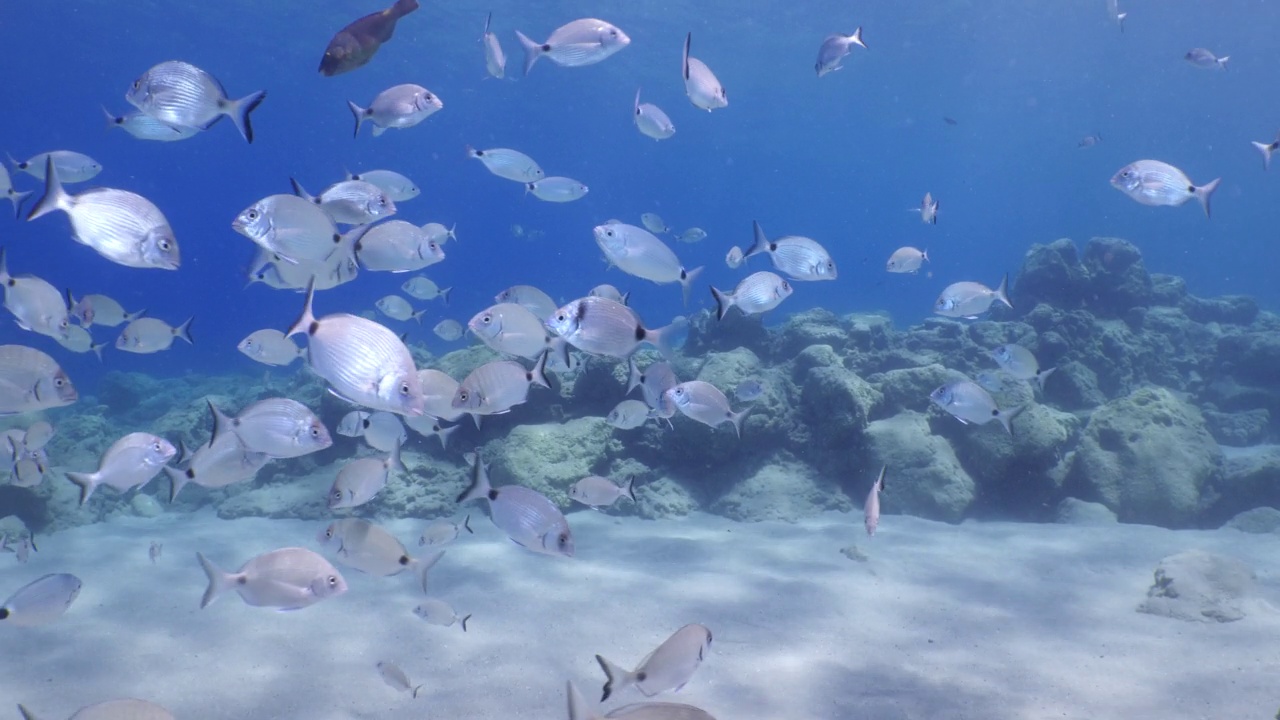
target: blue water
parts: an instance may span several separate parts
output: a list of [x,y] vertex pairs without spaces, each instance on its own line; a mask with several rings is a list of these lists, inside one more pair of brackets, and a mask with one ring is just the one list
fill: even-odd
[[[823,305],[836,311],[888,310],[901,326],[926,318],[939,289],[960,278],[994,283],[1017,268],[1030,243],[1115,235],[1137,243],[1152,271],[1184,275],[1194,294],[1249,293],[1270,310],[1280,305],[1280,288],[1271,280],[1280,168],[1266,174],[1249,140],[1270,140],[1280,124],[1280,99],[1273,93],[1278,6],[1264,2],[1134,1],[1124,34],[1106,16],[1104,2],[898,2],[857,7],[841,2],[778,3],[423,3],[368,66],[337,78],[322,78],[315,69],[331,33],[380,2],[79,2],[0,4],[7,59],[0,67],[6,110],[0,114],[0,147],[21,158],[59,147],[87,152],[107,168],[93,183],[139,191],[163,209],[182,244],[183,266],[175,273],[117,267],[69,239],[69,222],[61,213],[32,223],[0,219],[11,271],[33,273],[81,294],[100,291],[175,324],[194,314],[197,345],[147,357],[108,351],[103,366],[161,374],[260,370],[235,350],[235,343],[257,327],[287,327],[301,309],[301,295],[242,284],[254,246],[229,228],[233,216],[263,195],[288,191],[291,176],[316,192],[350,169],[392,168],[414,178],[424,194],[401,205],[400,219],[457,224],[459,240],[427,275],[455,291],[447,316],[437,304],[411,338],[448,351],[428,330],[443,316],[465,321],[508,285],[530,282],[567,301],[606,281],[632,291],[633,304],[654,327],[683,312],[678,291],[605,270],[590,229],[612,216],[638,224],[640,212],[657,211],[677,230],[698,224],[711,235],[699,245],[672,244],[687,266],[707,265],[703,280],[728,288],[741,276],[722,263],[729,246],[749,244],[753,218],[771,235],[802,234],[822,241],[840,265],[838,282],[802,283],[783,311]],[[149,144],[103,127],[99,104],[123,114],[128,84],[150,66],[166,59],[183,59],[213,72],[236,98],[264,88],[269,96],[252,118],[258,140],[248,146],[227,121],[191,140]],[[543,60],[523,79],[515,28],[540,40],[567,19],[601,15],[629,33],[632,45],[600,65],[570,70]],[[1222,176],[1211,221],[1193,203],[1180,208],[1144,208],[1109,187],[1107,180],[1122,165],[1145,156],[1172,162],[1200,183]],[[591,194],[573,204],[543,204],[464,157],[464,145],[522,148],[548,170],[587,182]],[[443,98],[445,109],[414,129],[352,139],[347,99],[366,104],[379,90],[403,82],[421,83]],[[728,91],[730,107],[708,115],[686,101],[678,71],[684,32],[693,31],[693,52],[716,72]],[[368,310],[409,276],[365,272],[356,283],[319,295],[317,312]],[[845,69],[818,80],[811,65],[823,36],[861,26],[870,49],[846,58]],[[639,135],[629,118],[636,86],[671,115],[678,134],[661,144]],[[488,10],[509,57],[509,81],[486,80],[479,37]],[[52,352],[79,381],[99,372],[92,356],[74,356],[4,321],[0,341],[32,343]],[[887,276],[884,259],[904,243],[929,249],[932,276]],[[1197,70],[1181,58],[1194,45],[1232,56],[1228,73]],[[928,190],[942,202],[939,224],[929,228],[908,212]],[[546,233],[537,242],[512,236],[515,224]],[[703,282],[690,310],[712,305]],[[1096,131],[1104,140],[1082,151],[1077,140]],[[17,176],[19,188],[38,189],[31,177]]]

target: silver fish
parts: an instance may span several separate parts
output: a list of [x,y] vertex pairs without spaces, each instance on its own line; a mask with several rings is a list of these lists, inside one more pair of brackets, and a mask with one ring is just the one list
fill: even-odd
[[502,178],[525,184],[543,179],[545,174],[536,161],[524,153],[508,148],[494,148],[478,150],[468,145],[465,152],[469,158],[478,159],[493,174]]
[[137,109],[168,125],[206,130],[224,116],[229,117],[247,142],[252,143],[254,135],[249,116],[265,100],[266,92],[258,91],[238,100],[230,100],[221,84],[209,73],[188,63],[177,61],[166,61],[152,67],[135,80],[125,97]]
[[194,136],[199,130],[195,128],[191,128],[175,126],[162,122],[142,112],[133,112],[118,117],[103,107],[103,111],[109,128],[120,128],[136,139],[151,141],[170,142],[187,139]]
[[78,400],[78,393],[67,374],[52,357],[37,349],[19,345],[0,345],[0,415],[4,415],[38,411],[68,405]]
[[997,289],[993,290],[980,283],[968,281],[953,283],[943,290],[934,305],[934,313],[947,317],[974,319],[987,311],[997,299],[1009,307],[1013,307],[1007,296],[1007,285],[1008,277],[1006,273]]
[[654,213],[643,213],[641,216],[642,223],[646,230],[655,234],[662,234],[669,233],[670,229],[658,214]]
[[699,242],[705,239],[708,235],[706,231],[699,227],[693,227],[687,229],[675,237],[677,241],[690,244]]
[[571,178],[559,176],[550,176],[526,184],[526,192],[543,201],[561,203],[575,201],[585,196],[589,191],[588,186]]
[[559,307],[552,298],[540,289],[527,285],[515,285],[495,295],[495,303],[512,303],[522,306],[528,310],[542,322],[555,313]]
[[927,252],[908,246],[904,246],[895,251],[888,260],[886,264],[886,270],[891,273],[917,273],[923,263],[929,260]]
[[516,405],[526,403],[530,386],[537,385],[546,388],[550,388],[545,369],[548,353],[543,353],[532,370],[526,370],[523,365],[513,361],[492,361],[473,370],[460,384],[452,402],[452,407],[477,415],[503,414]]
[[663,394],[664,400],[673,404],[675,408],[688,417],[714,428],[725,422],[732,423],[736,435],[740,438],[742,421],[750,411],[751,406],[737,413],[733,412],[726,396],[719,389],[707,382],[694,380],[682,383],[670,388]]
[[887,466],[883,466],[878,478],[871,488],[864,503],[864,526],[869,536],[874,536],[878,526],[880,515],[880,493],[884,491]]
[[766,388],[764,384],[758,379],[751,378],[742,381],[735,387],[734,394],[736,399],[743,402],[750,402],[758,399],[763,396]]
[[361,225],[394,215],[397,211],[394,201],[380,188],[374,184],[358,180],[346,180],[329,186],[317,196],[311,196],[296,180],[290,179],[296,195],[319,206],[336,223],[351,225]]
[[468,323],[468,329],[484,344],[498,352],[528,359],[535,359],[549,349],[563,356],[563,339],[548,335],[548,330],[539,316],[526,307],[508,302],[501,302],[476,314]]
[[1003,370],[997,371],[983,371],[974,375],[973,380],[984,389],[992,393],[996,393],[1003,392],[1006,387],[1006,379],[1011,379]]
[[628,671],[612,663],[600,655],[595,656],[607,678],[603,688],[601,703],[627,687],[634,685],[647,697],[671,690],[679,690],[689,681],[709,650],[712,639],[711,631],[704,626],[697,624],[691,624],[682,627],[662,643],[643,660],[634,671]]
[[673,123],[666,113],[657,106],[650,103],[640,103],[640,96],[641,90],[637,89],[633,106],[633,119],[638,130],[644,135],[658,141],[670,138],[675,134],[676,130]]
[[743,256],[747,258],[766,252],[770,257],[776,269],[786,274],[793,280],[808,281],[835,280],[837,276],[837,270],[834,261],[823,247],[812,239],[801,236],[784,236],[772,241],[768,239],[758,222],[753,220],[754,244]]
[[48,624],[60,618],[77,598],[82,586],[81,580],[76,576],[64,573],[46,575],[20,588],[0,605],[0,627],[7,626],[28,627]]
[[56,339],[67,339],[70,326],[70,321],[63,295],[53,285],[42,279],[31,275],[11,276],[8,271],[5,256],[5,249],[0,246],[0,285],[3,289],[4,307],[13,314],[20,328]]
[[930,192],[927,192],[917,210],[923,223],[936,225],[939,207],[939,202],[933,198]]
[[221,433],[235,433],[249,452],[265,454],[273,458],[295,458],[323,450],[331,446],[333,441],[328,431],[317,415],[303,404],[289,398],[268,398],[250,404],[233,418],[224,414],[209,400],[209,407],[214,418],[213,437],[210,442],[216,442]]
[[246,337],[237,345],[237,349],[246,356],[258,362],[272,366],[287,366],[305,355],[305,350],[286,337],[282,331],[269,328],[255,331]]
[[21,206],[27,196],[32,193],[29,191],[17,191],[13,186],[8,170],[0,164],[0,194],[2,194],[10,200],[14,208],[15,217],[20,217],[21,211]]
[[1210,69],[1227,70],[1227,64],[1229,60],[1229,56],[1216,57],[1213,52],[1203,48],[1193,48],[1185,54],[1184,59],[1193,66],[1203,69]]
[[374,457],[360,458],[347,462],[339,472],[328,494],[328,507],[332,509],[355,508],[372,500],[380,490],[385,487],[392,472],[404,469],[400,456],[400,445],[396,444],[387,457],[382,459]]
[[441,600],[434,598],[426,598],[413,610],[414,614],[429,624],[448,627],[456,623],[460,624],[462,631],[467,632],[467,622],[473,615],[458,616],[452,606]]
[[817,76],[821,77],[827,74],[842,69],[842,59],[849,55],[854,45],[867,49],[862,37],[862,27],[858,26],[850,36],[835,34],[826,37],[820,47],[815,65]]
[[363,436],[366,421],[369,419],[370,413],[358,410],[353,410],[345,415],[340,421],[336,429],[338,434],[348,437],[359,437]]
[[729,308],[737,307],[746,315],[757,315],[772,310],[793,293],[791,284],[773,272],[761,271],[752,274],[741,280],[732,293],[725,293],[712,286],[711,293],[717,304],[717,320],[722,320]]
[[407,440],[407,433],[399,416],[382,411],[369,414],[362,422],[362,436],[371,447],[382,452],[390,452],[398,445],[403,445]]
[[424,235],[428,240],[432,240],[443,247],[448,241],[457,239],[456,234],[456,225],[446,228],[442,223],[434,222],[430,222],[421,226]]
[[276,289],[304,290],[313,279],[317,290],[329,289],[354,280],[358,276],[359,266],[353,254],[354,238],[365,231],[358,228],[344,235],[328,259],[321,261],[304,260],[290,261],[277,254],[261,248],[249,270],[248,285],[260,282]]
[[401,668],[390,662],[383,661],[377,663],[376,667],[384,682],[395,690],[403,692],[410,692],[413,698],[417,697],[422,685],[414,686]]
[[313,287],[309,289],[301,316],[286,333],[286,338],[302,332],[308,336],[307,358],[312,370],[329,383],[331,391],[355,404],[405,415],[419,415],[423,413],[424,400],[412,354],[396,334],[379,323],[349,314],[336,313],[317,319],[312,313],[314,293]]
[[42,449],[55,434],[55,430],[53,426],[46,421],[37,421],[30,426],[24,433],[23,444],[26,450],[31,451]]
[[727,94],[717,77],[702,61],[690,55],[691,39],[691,32],[688,32],[683,48],[682,76],[683,76],[687,95],[694,106],[708,111],[728,106]]
[[387,89],[378,94],[366,109],[351,101],[347,103],[355,119],[354,136],[358,137],[360,128],[366,120],[373,124],[373,136],[377,137],[389,129],[406,129],[416,125],[443,108],[442,100],[425,88],[414,84],[400,84]]
[[139,354],[148,354],[163,351],[170,348],[175,338],[179,338],[190,344],[195,345],[189,330],[195,317],[189,318],[179,326],[174,327],[159,319],[143,317],[131,321],[124,329],[114,345],[117,349]]
[[170,503],[174,502],[182,489],[190,482],[210,490],[252,480],[260,469],[272,459],[264,453],[250,452],[235,433],[225,433],[200,446],[193,454],[189,454],[184,447],[182,455],[188,457],[185,467],[177,468],[165,466],[164,471],[171,481]]
[[419,537],[419,546],[433,546],[451,543],[458,538],[463,529],[469,534],[475,534],[469,525],[469,513],[461,523],[443,519],[434,520],[426,526]]
[[146,313],[145,309],[130,313],[125,311],[123,307],[115,300],[107,296],[99,294],[91,294],[83,296],[77,301],[68,289],[67,294],[69,316],[85,327],[96,325],[115,327],[140,317]]
[[420,582],[428,569],[438,561],[443,553],[437,553],[424,562],[410,556],[402,543],[384,528],[362,518],[345,518],[330,523],[318,538],[323,543],[338,541],[337,558],[339,563],[368,574],[383,577],[398,575],[407,570],[416,575]]
[[[110,700],[83,707],[73,714],[73,720],[175,720],[174,715],[163,707],[147,701],[130,698]],[[38,720],[35,716],[23,706],[18,705],[24,720]]]
[[95,188],[72,197],[63,188],[50,159],[46,177],[45,194],[27,215],[28,222],[56,211],[66,212],[71,222],[74,240],[91,248],[110,261],[129,267],[177,270],[180,264],[180,253],[174,233],[161,211],[147,199],[130,191],[108,188]]
[[1003,370],[1019,380],[1028,381],[1034,381],[1039,388],[1043,391],[1045,381],[1057,368],[1041,369],[1033,353],[1024,347],[1016,344],[1005,344],[991,352],[991,356]]
[[1102,141],[1100,133],[1096,133],[1084,137],[1077,143],[1077,147],[1083,149],[1093,147]]
[[593,475],[583,478],[570,487],[568,494],[571,499],[596,509],[613,505],[616,501],[624,497],[630,498],[632,502],[636,501],[634,490],[634,476],[629,476],[625,482],[620,486],[607,478]]
[[416,312],[408,301],[397,295],[387,295],[375,302],[375,306],[383,315],[394,320],[403,321],[412,320],[420,324],[422,315],[426,314],[427,308]]
[[643,228],[623,223],[613,222],[595,227],[593,231],[597,243],[610,263],[628,274],[662,284],[677,282],[681,284],[686,304],[693,284],[703,268],[699,267],[687,271],[674,252],[656,236]]
[[422,416],[405,418],[405,424],[411,429],[423,436],[433,436],[439,439],[442,449],[448,448],[448,438],[458,429],[458,425],[448,426],[443,425],[439,419],[426,414]]
[[655,702],[644,702],[628,704],[614,709],[603,715],[590,704],[573,683],[567,684],[568,702],[568,720],[716,720],[713,716],[697,707],[679,703]]
[[620,29],[605,21],[592,18],[585,18],[570,22],[556,29],[544,43],[534,42],[517,29],[516,33],[525,53],[524,74],[528,74],[536,61],[541,57],[545,56],[558,65],[569,67],[580,67],[600,62],[626,47],[631,39]]
[[71,325],[66,328],[66,334],[53,337],[62,347],[76,353],[84,353],[93,352],[101,361],[103,348],[106,347],[106,343],[94,343],[89,331],[80,326]]
[[163,544],[157,541],[152,541],[149,546],[148,551],[148,556],[152,564],[155,564],[162,555],[163,549]]
[[424,399],[424,415],[451,421],[455,421],[465,416],[466,412],[453,407],[452,402],[460,386],[459,382],[441,371],[434,369],[428,368],[417,371]]
[[672,366],[669,362],[655,362],[641,372],[632,357],[629,361],[629,370],[628,393],[637,387],[641,388],[647,406],[651,408],[657,408],[665,392],[679,383]]
[[258,607],[270,607],[282,610],[293,610],[307,607],[327,598],[339,596],[347,590],[345,579],[327,560],[310,550],[293,547],[267,552],[250,559],[235,573],[224,572],[199,552],[197,558],[208,578],[208,586],[201,600],[201,609],[205,608],[219,596],[229,590],[235,590],[247,605]]
[[445,254],[437,242],[429,239],[419,227],[411,223],[399,220],[392,220],[367,229],[355,244],[355,253],[361,265],[370,270],[398,273],[420,270],[444,260]]
[[745,261],[745,255],[741,248],[735,245],[730,249],[726,255],[725,261],[727,266],[732,269],[736,269],[742,265]]
[[1127,17],[1127,13],[1120,11],[1118,0],[1107,0],[1107,4],[1108,18],[1119,25],[1121,32],[1124,33],[1124,21]]
[[141,488],[153,479],[177,452],[176,448],[165,439],[148,433],[134,432],[117,439],[104,453],[100,460],[97,471],[89,473],[65,472],[66,477],[80,488],[80,505],[84,505],[98,486],[105,485],[114,488],[122,493],[134,488]]
[[[622,293],[619,289],[612,285],[608,284],[603,284],[595,287],[588,293],[588,296],[597,297],[601,297],[613,300],[624,305],[628,305],[629,293]],[[558,308],[554,307],[547,317],[549,318]]]
[[420,194],[420,189],[407,177],[397,172],[389,170],[373,170],[356,174],[347,173],[346,179],[366,182],[381,188],[393,202],[407,201],[416,197]]
[[259,200],[238,214],[232,224],[232,228],[266,250],[278,255],[287,262],[324,261],[332,255],[343,239],[332,218],[314,203],[294,195],[276,194]]
[[454,342],[462,338],[464,331],[463,325],[455,320],[449,319],[441,321],[434,326],[433,333],[438,337],[447,342]]
[[1277,137],[1274,141],[1267,143],[1251,141],[1252,145],[1262,154],[1264,162],[1264,171],[1268,170],[1273,153],[1280,148],[1280,133],[1277,133]]
[[446,306],[449,304],[449,296],[451,288],[441,288],[434,282],[423,276],[417,276],[402,284],[401,290],[412,297],[426,301],[441,298]]
[[649,418],[649,406],[638,400],[623,400],[610,411],[606,418],[608,424],[619,429],[632,429],[642,426]]
[[103,167],[91,157],[74,151],[58,150],[38,154],[25,161],[18,161],[10,157],[10,163],[15,171],[24,172],[40,180],[47,180],[47,168],[52,164],[62,182],[74,183],[87,181],[97,176]]
[[471,472],[471,484],[456,500],[461,503],[478,498],[487,499],[491,521],[515,542],[528,550],[540,554],[574,556],[574,546],[572,534],[566,519],[554,503],[536,491],[523,486],[511,485],[492,488],[485,464],[477,452]]
[[1141,204],[1151,206],[1181,206],[1193,197],[1199,201],[1207,217],[1210,217],[1210,199],[1222,179],[1218,178],[1198,187],[1179,169],[1164,162],[1153,160],[1139,160],[1120,169],[1110,180],[1111,185]]
[[646,329],[637,314],[627,306],[607,298],[590,296],[573,301],[560,308],[545,325],[574,347],[590,354],[627,359],[643,344],[651,344],[667,357],[672,353],[672,336],[684,329],[677,323],[655,330]]
[[972,423],[982,425],[996,419],[1011,434],[1011,420],[1026,407],[1022,406],[1006,410],[999,409],[995,401],[988,392],[974,382],[966,380],[960,380],[941,385],[930,394],[930,400],[965,424]]
[[490,76],[499,79],[503,79],[505,75],[506,56],[497,37],[490,29],[492,14],[491,11],[487,16],[481,41],[484,49],[486,70]]

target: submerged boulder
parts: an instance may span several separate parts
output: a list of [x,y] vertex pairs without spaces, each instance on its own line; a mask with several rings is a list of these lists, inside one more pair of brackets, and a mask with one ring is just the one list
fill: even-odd
[[953,522],[961,520],[976,496],[976,484],[963,467],[947,440],[932,433],[926,414],[908,410],[892,417],[871,422],[866,430],[867,453],[870,465],[877,469],[883,466],[890,467],[882,502],[887,511]]

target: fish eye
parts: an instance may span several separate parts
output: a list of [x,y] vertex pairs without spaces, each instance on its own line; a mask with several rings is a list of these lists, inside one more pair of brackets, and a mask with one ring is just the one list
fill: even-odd
[[558,312],[556,315],[557,322],[563,322],[567,320],[566,314],[562,312]]
[[141,79],[138,79],[133,82],[132,86],[135,90],[140,88],[141,83]]
[[469,397],[469,393],[465,390],[459,392],[459,397],[463,402],[467,401]]
[[252,209],[248,211],[247,216],[249,220],[258,220],[259,214],[257,210]]
[[334,489],[331,494],[332,499],[341,501],[342,497],[342,491],[339,489]]
[[331,589],[336,589],[338,582],[336,576],[329,576],[327,579],[328,584]]
[[310,431],[311,436],[314,438],[318,438],[320,434],[318,428],[312,427]]
[[332,539],[334,533],[332,528],[326,528],[325,533],[324,532],[326,539]]
[[54,378],[54,385],[59,388],[64,386],[67,383],[61,378]]
[[161,452],[162,449],[160,444],[158,441],[152,443],[152,450],[156,452]]
[[491,324],[492,322],[492,316],[488,315],[486,315],[482,317],[482,323],[486,324]]
[[409,396],[411,393],[411,389],[407,382],[408,381],[403,381],[399,389],[401,396]]

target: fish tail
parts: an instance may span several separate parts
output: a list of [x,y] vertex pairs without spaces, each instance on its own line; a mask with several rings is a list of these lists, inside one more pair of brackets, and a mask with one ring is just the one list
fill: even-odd
[[397,20],[402,17],[420,8],[418,0],[396,0],[391,9]]
[[104,106],[100,106],[105,116],[107,130],[110,129],[118,125],[118,120],[121,119],[115,116]]
[[745,408],[737,413],[730,412],[729,419],[733,424],[736,436],[740,439],[741,437],[741,429],[742,423],[746,416],[750,413],[754,406],[749,405]]
[[725,293],[710,285],[710,290],[717,305],[716,316],[718,321],[722,320],[725,314],[734,304],[734,299],[732,294]]
[[439,295],[442,299],[444,305],[447,307],[450,305],[450,294],[453,288],[449,287],[439,291]]
[[691,270],[686,270],[681,267],[680,282],[682,286],[684,303],[687,307],[695,279],[700,275],[705,266],[700,266]]
[[429,572],[439,561],[445,553],[442,549],[433,553],[426,558],[416,561],[415,566],[415,572],[420,586],[424,594],[428,594],[428,576]]
[[885,479],[887,471],[887,465],[883,465],[876,482],[876,488],[877,492],[883,492],[885,488]]
[[219,568],[210,561],[201,553],[197,552],[197,558],[208,579],[209,584],[202,597],[200,606],[202,610],[210,604],[221,594],[234,586],[235,577]]
[[91,344],[90,351],[94,353],[98,357],[96,358],[101,362],[103,358],[102,352],[107,343],[103,343]]
[[233,101],[227,101],[224,111],[233,121],[237,129],[250,145],[254,138],[254,134],[249,115],[262,103],[266,96],[266,91],[257,91],[243,98]]
[[568,369],[572,369],[570,353],[571,348],[565,339],[559,336],[550,339],[546,353],[553,355],[557,363],[557,367],[562,367]]
[[162,468],[170,479],[171,485],[169,500],[170,504],[174,503],[178,494],[181,490],[190,480],[186,471],[177,469],[167,465]]
[[18,191],[10,189],[8,196],[14,207],[15,219],[21,219],[21,214],[22,206],[26,198],[30,195],[32,191]]
[[757,221],[753,220],[753,227],[754,243],[743,255],[744,259],[757,254],[768,252],[770,243],[761,226]]
[[690,76],[688,59],[689,60],[691,44],[691,31],[687,32],[686,39],[683,45],[682,60],[682,76],[687,82]]
[[996,418],[1010,435],[1012,435],[1011,423],[1013,419],[1027,409],[1028,405],[1025,404],[1008,409],[996,411]]
[[70,197],[63,188],[57,177],[56,171],[51,155],[46,161],[45,194],[35,205],[27,215],[27,221],[33,220],[56,210],[66,210],[69,205]]
[[309,329],[316,321],[313,312],[313,306],[315,279],[314,276],[308,283],[304,307],[300,316],[284,335],[290,337],[301,332],[309,334]]
[[863,29],[860,25],[855,30],[849,38],[849,41],[862,47],[868,49],[862,37]]
[[436,434],[441,443],[443,449],[447,449],[449,437],[456,431],[460,425],[455,425],[445,428],[442,427]]
[[469,486],[463,493],[459,495],[456,501],[462,503],[480,497],[487,497],[491,489],[486,466],[478,450],[474,457],[471,475],[471,482]]
[[124,317],[125,321],[129,322],[142,316],[148,311],[144,308],[132,313],[126,313]]
[[1275,148],[1273,143],[1264,143],[1253,141],[1252,145],[1259,150],[1263,157],[1264,161],[1264,171],[1268,170],[1272,155]]
[[643,375],[639,369],[635,361],[634,356],[628,358],[629,372],[629,377],[628,381],[627,394],[637,387],[642,385],[643,381]]
[[39,720],[37,716],[22,705],[20,704],[17,706],[19,711],[22,716],[23,720]]
[[98,479],[95,473],[65,472],[67,479],[78,485],[80,492],[79,506],[85,505],[98,485]]
[[613,693],[634,683],[636,679],[635,674],[615,665],[601,655],[596,655],[595,658],[606,676],[606,681],[602,689],[602,695],[601,702],[606,701]]
[[6,255],[6,251],[4,247],[0,245],[0,284],[6,284],[11,277],[7,270]]
[[207,404],[213,419],[213,427],[210,445],[214,443],[217,438],[228,432],[233,432],[232,427],[233,420],[223,412],[210,400],[206,399]]
[[195,316],[191,316],[187,320],[174,330],[174,335],[190,344],[194,345],[194,341],[190,331],[191,326]]
[[291,185],[295,195],[314,203],[317,202],[316,198],[308,193],[295,178],[290,178]]
[[485,24],[484,28],[484,32],[481,41],[483,41],[485,36],[489,34],[490,30],[492,15],[491,10],[487,15]]
[[929,262],[930,260],[926,249],[921,252],[921,258],[923,262]]
[[474,531],[470,528],[469,523],[469,513],[464,518],[463,528],[470,534],[474,534]]
[[636,502],[634,491],[635,476],[630,474],[622,488],[625,494],[634,502]]
[[348,101],[348,106],[355,119],[355,125],[353,137],[358,137],[360,129],[367,115],[366,109],[351,101]]
[[569,720],[601,720],[602,716],[588,704],[586,699],[570,680],[567,684],[568,714]]
[[1220,184],[1221,178],[1217,178],[1202,186],[1192,186],[1192,192],[1200,202],[1203,208],[1207,218],[1211,216],[1210,209],[1210,201],[1212,195]]
[[1058,369],[1055,366],[1038,372],[1035,378],[1035,381],[1040,390],[1043,392],[1045,383],[1048,377]]
[[460,619],[460,624],[464,632],[467,632],[467,624],[468,620],[472,617],[472,614],[468,614]]
[[1007,294],[1008,290],[1008,274],[1006,273],[1003,277],[1001,282],[995,292],[995,298],[999,300],[1010,308],[1014,307],[1010,301]]
[[517,29],[516,34],[525,52],[524,73],[527,76],[534,64],[544,52],[544,46],[533,41]]
[[532,384],[540,385],[545,388],[551,387],[546,374],[546,367],[548,359],[551,353],[550,349],[542,352],[529,375],[529,379]]
[[1228,69],[1227,64],[1231,56],[1224,56],[1216,60],[1220,68],[1225,71]]

